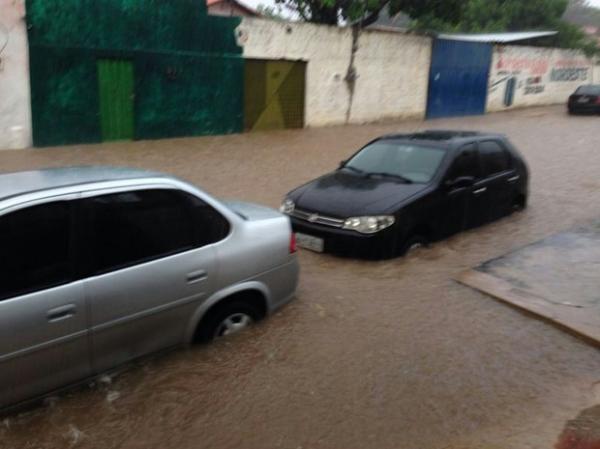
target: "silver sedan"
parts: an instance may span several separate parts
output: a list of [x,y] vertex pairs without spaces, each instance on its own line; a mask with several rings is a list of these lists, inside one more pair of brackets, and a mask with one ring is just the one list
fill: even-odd
[[110,167],[80,167],[21,172],[0,175],[0,379],[0,409],[12,406],[89,378],[144,355],[166,348],[229,335],[268,315],[293,298],[299,274],[294,238],[288,218],[266,207],[242,202],[220,202],[188,183],[161,173]]

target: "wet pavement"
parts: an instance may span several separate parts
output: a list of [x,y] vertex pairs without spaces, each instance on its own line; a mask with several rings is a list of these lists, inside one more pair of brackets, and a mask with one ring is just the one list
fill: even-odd
[[493,297],[532,312],[586,338],[590,339],[592,344],[600,347],[600,220],[556,234],[486,262],[471,270],[462,273],[456,278],[461,282],[486,293]]
[[[406,258],[382,262],[355,261],[301,251],[302,272],[297,300],[253,330],[213,345],[174,352],[142,362],[119,376],[49,401],[46,406],[0,421],[0,448],[182,448],[473,449],[578,448],[558,444],[598,431],[599,421],[595,407],[600,403],[600,354],[597,348],[519,310],[489,299],[482,294],[451,280],[460,272],[552,234],[600,219],[600,117],[568,117],[560,106],[469,118],[261,133],[241,135],[0,152],[0,171],[72,164],[117,164],[169,171],[198,184],[217,196],[259,202],[276,207],[286,191],[332,168],[362,144],[379,134],[428,128],[468,128],[505,132],[524,154],[532,171],[530,207],[524,212],[418,251]],[[567,430],[584,421],[575,437]]]

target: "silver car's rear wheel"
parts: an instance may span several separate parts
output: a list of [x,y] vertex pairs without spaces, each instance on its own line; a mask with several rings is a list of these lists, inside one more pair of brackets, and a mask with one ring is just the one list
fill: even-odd
[[205,317],[200,323],[195,336],[195,340],[201,342],[207,342],[217,338],[225,337],[239,332],[245,329],[261,319],[264,315],[258,307],[254,303],[240,299],[236,299],[219,304],[209,311]]
[[214,334],[212,338],[217,338],[221,337],[228,336],[241,331],[245,329],[253,323],[254,319],[249,314],[242,312],[238,312],[230,315],[225,318],[222,322],[218,324]]

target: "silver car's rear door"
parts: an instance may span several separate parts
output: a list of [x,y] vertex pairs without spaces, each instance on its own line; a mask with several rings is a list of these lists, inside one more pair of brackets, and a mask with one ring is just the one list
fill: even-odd
[[89,306],[94,372],[101,372],[138,357],[182,342],[190,316],[197,307],[215,288],[217,268],[214,246],[199,241],[197,233],[203,231],[194,217],[192,198],[180,191],[169,189],[152,189],[122,192],[86,198],[84,207],[87,211],[90,230],[89,237],[90,277],[86,280],[85,289]]
[[92,334],[93,362],[95,372],[101,372],[138,357],[181,343],[190,317],[199,304],[210,292],[214,283],[215,268],[214,250],[212,246],[116,271],[92,278],[87,281],[86,288],[92,318],[91,329]]

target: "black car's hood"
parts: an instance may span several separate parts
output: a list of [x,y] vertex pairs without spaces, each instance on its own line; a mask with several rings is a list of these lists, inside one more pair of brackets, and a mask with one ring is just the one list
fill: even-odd
[[343,218],[352,216],[384,214],[394,212],[394,207],[426,188],[426,184],[414,184],[406,183],[392,177],[368,177],[343,170],[339,170],[323,176],[302,186],[290,193],[290,197],[296,204],[297,208]]

